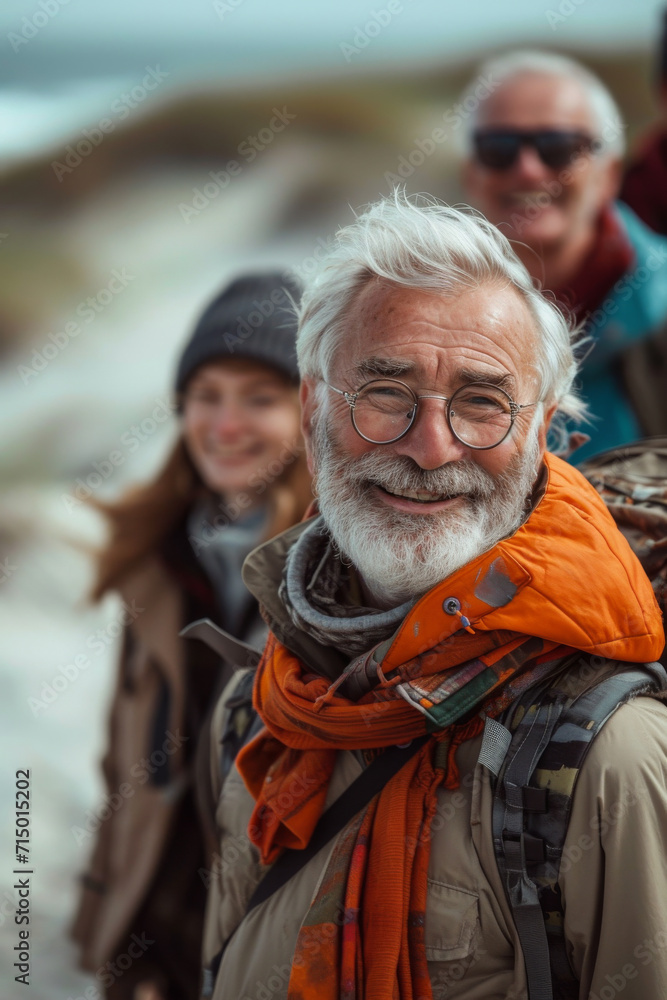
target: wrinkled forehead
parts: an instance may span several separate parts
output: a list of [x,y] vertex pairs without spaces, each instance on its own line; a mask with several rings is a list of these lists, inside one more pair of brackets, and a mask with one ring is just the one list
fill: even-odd
[[565,128],[594,133],[596,121],[589,96],[581,82],[568,77],[530,71],[517,73],[501,83],[479,106],[476,123],[477,127],[494,127],[511,126],[517,128]]
[[537,324],[523,297],[511,286],[485,284],[451,295],[394,285],[381,280],[373,280],[361,290],[348,312],[345,332],[335,352],[332,377],[340,380],[344,388],[355,390],[363,382],[375,377],[403,378],[425,388],[431,387],[449,391],[476,374],[480,381],[505,379],[505,384],[518,388],[536,382]]

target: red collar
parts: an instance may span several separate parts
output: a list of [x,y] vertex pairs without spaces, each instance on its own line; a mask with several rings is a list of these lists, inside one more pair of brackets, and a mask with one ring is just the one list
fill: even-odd
[[584,320],[600,305],[616,282],[629,270],[634,260],[634,252],[626,232],[620,220],[610,207],[606,207],[601,214],[593,247],[577,274],[568,284],[554,291],[558,303],[575,316],[577,322]]

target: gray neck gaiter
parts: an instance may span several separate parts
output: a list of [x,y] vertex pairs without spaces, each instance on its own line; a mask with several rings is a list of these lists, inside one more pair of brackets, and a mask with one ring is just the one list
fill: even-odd
[[337,553],[322,518],[318,517],[299,537],[288,553],[279,595],[294,625],[314,638],[323,645],[335,647],[351,657],[360,655],[392,635],[413,605],[413,599],[396,608],[384,611],[374,608],[345,604],[341,597],[342,590],[349,579],[349,571]]

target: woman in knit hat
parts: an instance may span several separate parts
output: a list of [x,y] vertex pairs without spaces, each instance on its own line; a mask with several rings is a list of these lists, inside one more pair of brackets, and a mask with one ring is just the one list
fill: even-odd
[[94,599],[116,589],[129,609],[111,714],[109,744],[103,766],[106,788],[104,808],[96,810],[97,841],[84,882],[73,934],[82,949],[81,966],[95,973],[109,1000],[189,1000],[198,996],[202,928],[208,870],[211,866],[213,807],[197,792],[208,784],[194,775],[207,769],[207,720],[230,667],[202,643],[179,639],[180,630],[195,619],[210,618],[233,637],[261,650],[266,630],[255,601],[243,585],[240,572],[244,558],[255,546],[301,519],[312,498],[299,427],[298,378],[295,350],[296,326],[290,300],[299,296],[300,288],[280,274],[242,276],[223,291],[203,313],[179,362],[175,385],[183,431],[159,476],[113,504],[99,504],[111,527],[110,542],[100,557]]

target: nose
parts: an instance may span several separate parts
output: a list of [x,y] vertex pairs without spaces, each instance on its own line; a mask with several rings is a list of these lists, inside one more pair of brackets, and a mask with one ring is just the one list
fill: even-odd
[[439,398],[420,398],[416,418],[408,433],[394,444],[395,454],[411,457],[423,470],[433,470],[449,463],[470,457],[470,450],[453,435],[446,418],[446,402]]
[[550,175],[550,169],[545,165],[534,147],[526,143],[521,145],[517,159],[513,167],[513,170],[516,177],[524,181],[534,181],[543,179],[546,175]]
[[219,437],[225,439],[233,439],[242,432],[244,424],[242,411],[240,407],[231,402],[226,402],[219,405],[216,409],[212,424],[215,434]]

